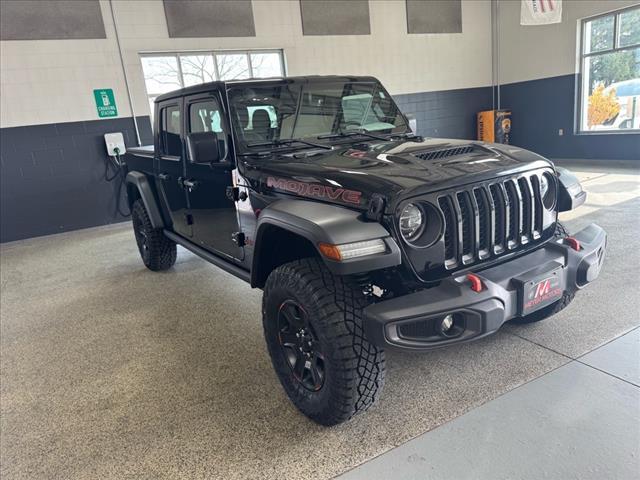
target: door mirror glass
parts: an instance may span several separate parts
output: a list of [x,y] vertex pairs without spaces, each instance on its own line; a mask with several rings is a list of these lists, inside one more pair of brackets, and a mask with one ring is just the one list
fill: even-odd
[[219,164],[221,161],[221,151],[218,137],[215,132],[201,132],[197,133],[190,133],[187,137],[187,146],[190,163],[207,164]]

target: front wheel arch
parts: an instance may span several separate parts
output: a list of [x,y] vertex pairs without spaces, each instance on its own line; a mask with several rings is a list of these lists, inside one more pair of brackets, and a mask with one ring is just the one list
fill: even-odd
[[307,258],[320,257],[314,244],[307,238],[275,225],[262,225],[256,239],[256,245],[253,254],[251,277],[251,287],[263,288],[271,272],[281,265],[296,260]]

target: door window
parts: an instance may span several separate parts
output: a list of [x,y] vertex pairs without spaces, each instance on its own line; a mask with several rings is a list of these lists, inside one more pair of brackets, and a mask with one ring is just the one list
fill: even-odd
[[166,155],[177,156],[182,156],[181,127],[181,120],[180,109],[178,105],[173,105],[163,109],[162,112],[161,136],[162,144],[162,153]]
[[210,132],[217,135],[219,146],[219,150],[223,159],[226,155],[226,136],[223,129],[222,114],[218,101],[214,99],[207,100],[193,103],[189,106],[189,133],[197,133]]
[[212,132],[219,133],[223,132],[221,120],[220,108],[217,101],[213,100],[208,100],[206,101],[194,103],[190,105],[190,133]]

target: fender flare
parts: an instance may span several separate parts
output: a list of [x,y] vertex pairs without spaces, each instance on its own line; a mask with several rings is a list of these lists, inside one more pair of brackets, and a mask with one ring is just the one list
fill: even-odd
[[154,192],[154,191],[146,175],[137,171],[130,171],[126,177],[126,183],[135,187],[138,191],[151,221],[153,228],[164,228],[165,224],[158,206]]
[[587,193],[583,190],[579,180],[574,174],[567,169],[562,167],[556,167],[556,171],[558,180],[558,195],[557,199],[558,203],[558,211],[563,212],[572,210],[580,206],[586,201]]
[[[338,206],[303,200],[283,200],[276,201],[261,211],[256,227],[255,246],[252,262],[252,286],[255,282],[259,266],[263,235],[271,227],[275,226],[306,239],[312,244],[331,272],[338,275],[346,275],[365,272],[395,266],[401,263],[400,249],[387,230],[378,222],[365,221],[363,213]],[[328,259],[319,253],[318,243],[337,245],[382,238],[387,247],[386,252],[342,261],[340,262]]]

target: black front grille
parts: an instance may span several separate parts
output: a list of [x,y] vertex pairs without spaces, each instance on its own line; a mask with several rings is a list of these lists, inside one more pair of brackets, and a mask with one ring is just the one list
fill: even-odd
[[[446,226],[447,225],[454,225],[456,216],[454,216],[450,197],[440,197],[439,202],[440,208],[443,213]],[[454,257],[455,251],[454,249],[453,234],[452,228],[446,228],[444,236],[445,244],[445,257],[448,259]]]
[[486,154],[486,150],[481,148],[476,145],[463,145],[465,146],[455,147],[437,150],[433,150],[422,152],[414,153],[412,154],[423,160],[434,160],[449,157],[481,152]]
[[534,174],[481,185],[472,186],[462,191],[452,192],[439,197],[438,202],[444,218],[445,224],[444,240],[445,244],[445,268],[450,269],[473,264],[491,256],[516,249],[520,246],[541,238],[542,223],[543,215],[538,176]]
[[437,335],[437,332],[433,321],[426,320],[422,320],[399,325],[399,331],[400,335],[405,338],[426,338]]

